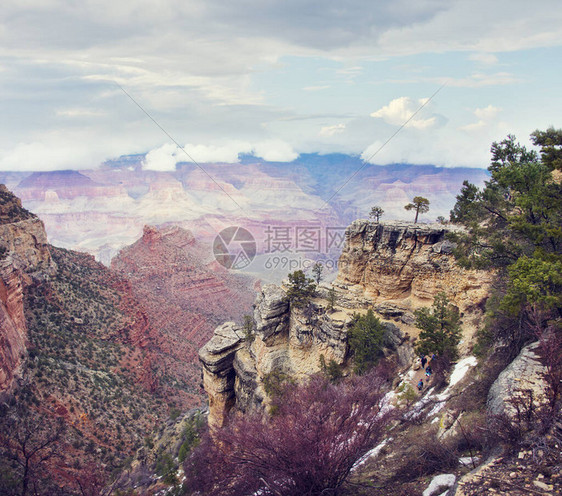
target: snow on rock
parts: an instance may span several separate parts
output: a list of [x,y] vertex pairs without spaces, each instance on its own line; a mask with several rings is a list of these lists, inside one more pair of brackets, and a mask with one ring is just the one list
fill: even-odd
[[477,366],[477,359],[473,356],[469,356],[459,361],[455,366],[450,378],[449,385],[448,389],[452,387],[458,383],[465,376],[467,371],[472,367]]
[[351,470],[354,471],[363,464],[369,459],[378,455],[384,446],[390,442],[394,438],[387,438],[380,443],[375,447],[367,452],[354,464]]
[[455,484],[456,480],[456,476],[453,474],[440,474],[442,475],[435,476],[428,487],[423,493],[423,496],[433,496],[442,494],[443,490],[446,490],[445,493]]

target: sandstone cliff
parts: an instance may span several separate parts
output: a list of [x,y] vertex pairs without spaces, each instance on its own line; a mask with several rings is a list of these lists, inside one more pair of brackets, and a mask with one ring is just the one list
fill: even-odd
[[[347,334],[354,312],[364,312],[361,300],[356,301],[357,305],[352,309],[338,308],[333,311],[327,311],[327,301],[322,298],[323,288],[319,291],[319,296],[303,309],[291,307],[286,299],[285,291],[277,285],[266,285],[257,296],[254,306],[254,331],[249,339],[242,327],[231,322],[218,326],[213,337],[198,353],[203,366],[203,385],[209,397],[209,422],[211,426],[222,426],[230,410],[234,407],[239,411],[246,412],[269,405],[267,385],[286,377],[298,381],[321,370],[322,361],[328,363],[332,361],[345,367],[348,356]],[[389,353],[398,352],[401,366],[410,365],[412,357],[412,349],[404,333],[394,324],[386,322],[385,352]]]
[[431,305],[436,294],[444,291],[452,303],[457,306],[462,318],[465,348],[471,338],[482,315],[493,277],[489,272],[463,269],[458,266],[452,253],[454,246],[446,237],[447,232],[460,228],[435,224],[426,225],[400,222],[380,223],[359,220],[352,223],[346,231],[346,241],[339,262],[339,271],[335,285],[344,290],[356,292],[371,300],[380,313],[413,324],[412,311],[419,307]]
[[251,339],[246,339],[242,328],[231,323],[218,327],[212,340],[200,350],[200,359],[203,365],[204,386],[209,396],[210,411],[209,422],[216,426],[222,425],[229,410],[235,405],[238,410],[245,411],[268,403],[264,385],[272,374],[283,374],[297,380],[320,370],[321,356],[327,364],[331,360],[345,366],[348,353],[347,334],[353,313],[373,307],[387,327],[386,352],[397,352],[399,363],[404,368],[410,366],[413,354],[412,339],[417,333],[413,309],[431,304],[435,295],[443,290],[458,308],[463,319],[464,345],[466,349],[482,315],[491,279],[489,275],[475,271],[466,271],[456,265],[452,253],[453,245],[444,237],[449,228],[439,225],[416,225],[409,223],[378,224],[357,220],[347,229],[345,246],[339,261],[339,275],[333,286],[337,293],[337,311],[327,311],[327,285],[320,285],[317,297],[304,309],[289,308],[283,288],[269,284],[259,293],[254,305],[255,332]]
[[46,235],[43,224],[39,219],[22,207],[21,201],[10,192],[4,185],[0,185],[0,392],[9,390],[27,353],[27,327],[24,314],[23,289],[37,271],[51,272],[54,267],[48,247]]

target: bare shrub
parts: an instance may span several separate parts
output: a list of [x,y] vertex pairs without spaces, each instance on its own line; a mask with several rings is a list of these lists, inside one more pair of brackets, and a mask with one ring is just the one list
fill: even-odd
[[336,495],[347,478],[355,462],[381,439],[391,414],[385,411],[383,403],[384,391],[382,382],[374,372],[361,377],[354,377],[332,384],[322,375],[314,376],[304,385],[286,384],[284,393],[278,397],[274,416],[259,414],[248,417],[233,419],[228,426],[203,437],[202,442],[185,463],[187,478],[185,486],[188,492],[216,496],[251,494],[286,496],[298,494],[315,495]]

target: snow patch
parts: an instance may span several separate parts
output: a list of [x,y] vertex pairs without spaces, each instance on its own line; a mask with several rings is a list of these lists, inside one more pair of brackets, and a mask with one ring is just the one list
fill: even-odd
[[369,458],[377,456],[385,445],[389,443],[394,438],[387,438],[380,443],[375,447],[366,453],[360,458],[357,461],[353,466],[351,470],[354,471],[368,460]]

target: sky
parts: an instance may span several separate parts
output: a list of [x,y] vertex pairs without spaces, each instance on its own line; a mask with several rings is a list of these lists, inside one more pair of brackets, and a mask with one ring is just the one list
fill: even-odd
[[127,154],[146,153],[145,169],[173,170],[177,161],[187,161],[185,152],[197,162],[236,162],[240,153],[251,153],[266,160],[288,162],[302,153],[351,153],[377,165],[401,162],[455,167],[488,167],[490,143],[513,133],[526,145],[531,131],[561,126],[562,94],[562,6],[558,0],[393,0],[135,0],[2,0],[0,11],[0,170],[94,169],[105,160]]

